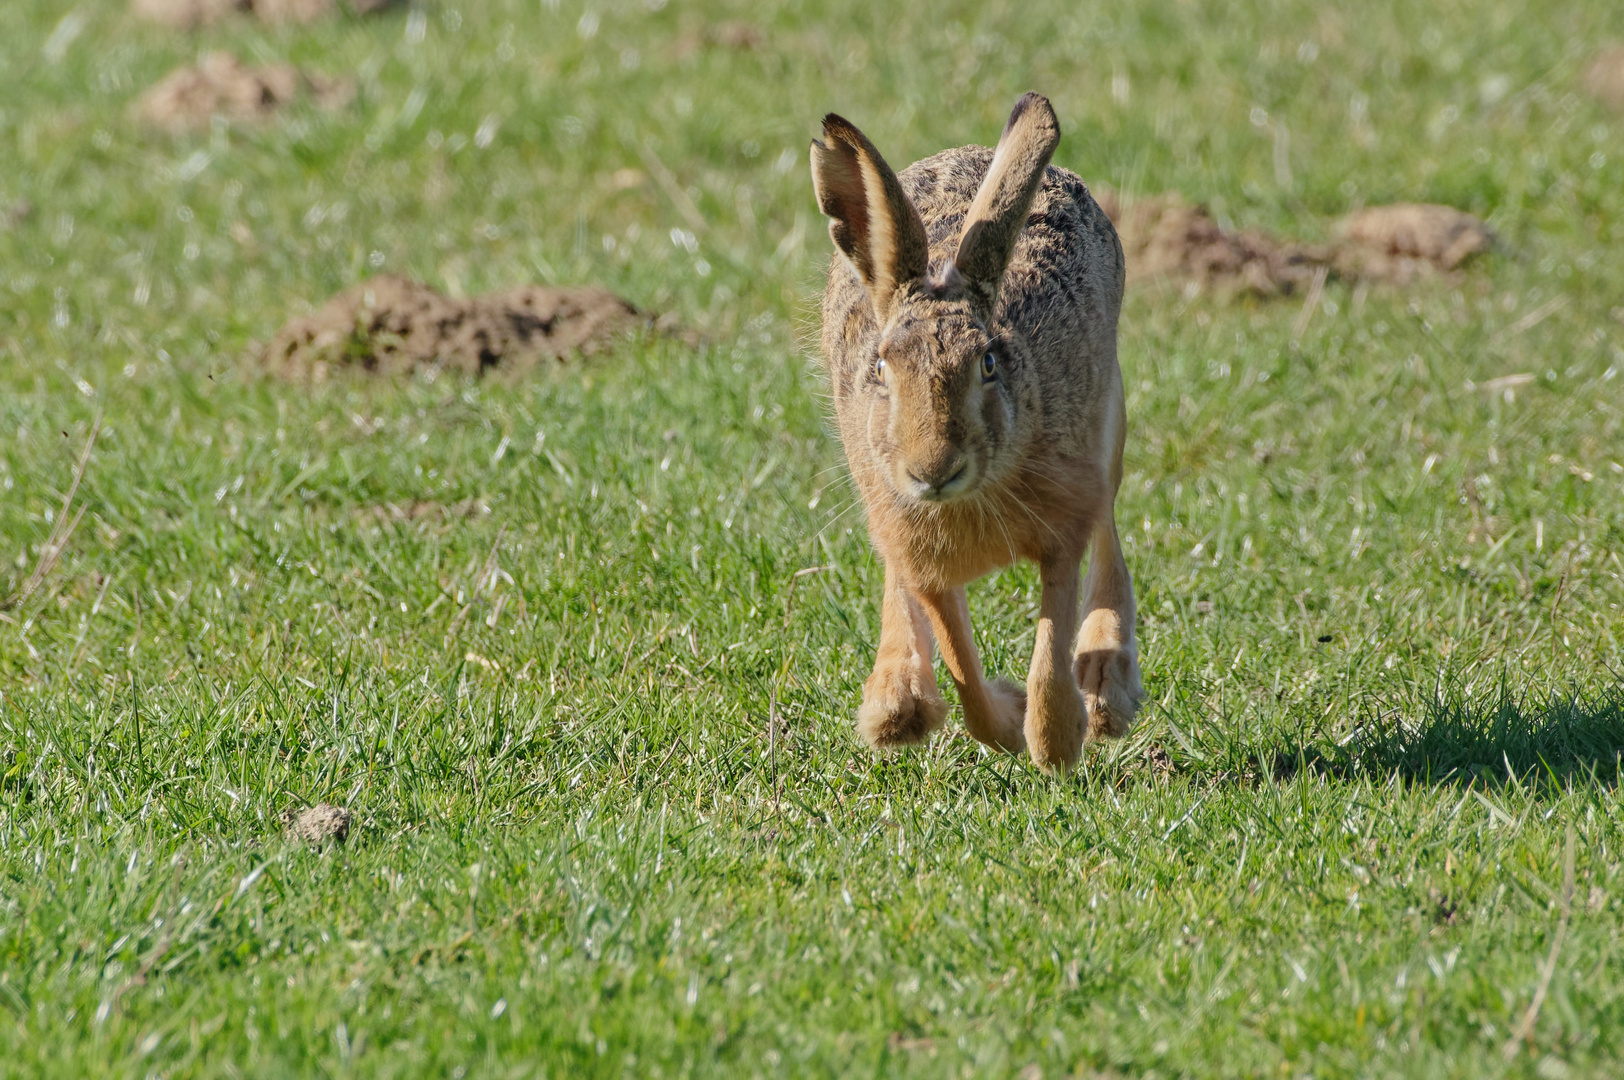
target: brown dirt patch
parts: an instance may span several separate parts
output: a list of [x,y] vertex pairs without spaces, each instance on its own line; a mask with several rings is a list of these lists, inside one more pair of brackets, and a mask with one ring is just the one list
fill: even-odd
[[330,843],[345,843],[351,833],[353,818],[347,809],[330,804],[322,803],[301,811],[288,810],[283,816],[284,825],[289,838],[296,841],[322,847]]
[[703,50],[719,48],[737,52],[746,52],[764,49],[769,41],[763,29],[751,23],[740,21],[728,21],[680,34],[673,42],[673,50],[679,60],[684,60]]
[[308,24],[333,14],[339,9],[336,0],[251,0],[248,7],[252,14],[261,20],[272,23],[288,22]]
[[1368,208],[1343,218],[1338,230],[1344,242],[1337,252],[1338,269],[1344,276],[1374,278],[1401,284],[1429,274],[1453,271],[1471,256],[1489,251],[1492,246],[1492,234],[1477,217],[1442,205],[1405,203]]
[[137,17],[179,29],[186,29],[212,25],[228,14],[245,8],[244,0],[132,0],[132,10]]
[[232,14],[243,14],[270,23],[291,22],[307,25],[345,9],[356,15],[370,14],[391,6],[396,0],[347,0],[342,4],[337,0],[132,0],[132,10],[138,17],[180,29],[192,29],[209,26]]
[[1403,284],[1422,276],[1453,273],[1470,256],[1489,250],[1493,237],[1479,219],[1453,208],[1424,204],[1401,204],[1365,209],[1341,221],[1335,242],[1323,245],[1304,244],[1256,230],[1224,230],[1205,208],[1170,192],[1129,202],[1107,188],[1094,191],[1096,200],[1116,225],[1126,256],[1128,281],[1165,280],[1182,281],[1191,289],[1226,295],[1248,294],[1267,297],[1293,294],[1305,288],[1319,275]]
[[1285,242],[1255,230],[1228,231],[1221,228],[1204,207],[1192,204],[1173,193],[1139,200],[1119,209],[1117,222],[1126,257],[1128,281],[1171,278],[1183,280],[1202,290],[1225,294],[1246,293],[1268,296],[1289,294],[1311,281],[1316,267],[1326,262],[1327,254],[1321,250]]
[[709,30],[706,35],[708,41],[722,47],[738,51],[748,51],[763,48],[767,42],[767,36],[761,28],[749,23],[738,21],[723,22]]
[[32,203],[26,199],[21,199],[0,207],[0,229],[10,230],[16,228],[26,221],[33,215],[34,207]]
[[1179,770],[1165,749],[1158,745],[1146,748],[1142,756],[1144,762],[1150,772],[1154,775],[1160,777],[1170,776]]
[[144,122],[177,133],[207,129],[216,115],[238,123],[263,122],[294,102],[305,98],[323,109],[341,107],[353,97],[353,84],[301,71],[290,65],[245,66],[230,52],[208,52],[196,66],[179,67],[146,92],[134,106],[135,115]]
[[1624,43],[1617,43],[1603,49],[1586,68],[1580,81],[1586,92],[1611,108],[1624,111]]
[[380,275],[343,291],[311,315],[291,319],[264,350],[261,361],[274,372],[294,378],[324,378],[333,368],[348,367],[386,376],[399,376],[426,369],[450,369],[474,376],[498,365],[505,370],[525,370],[542,362],[595,353],[628,331],[654,325],[645,314],[607,290],[593,286],[561,287],[523,286],[465,300],[452,299],[422,283],[391,275]]

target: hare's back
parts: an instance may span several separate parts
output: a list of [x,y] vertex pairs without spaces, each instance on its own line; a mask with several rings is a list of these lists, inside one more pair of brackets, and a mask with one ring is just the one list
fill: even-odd
[[[1081,324],[1114,332],[1122,296],[1125,263],[1116,231],[1079,176],[1052,164],[1047,169],[1001,287],[997,321],[1021,328],[1040,349],[1058,332],[1073,342]],[[992,149],[966,145],[913,163],[898,175],[902,188],[922,216],[927,233],[932,265],[955,254],[965,216],[993,159]]]

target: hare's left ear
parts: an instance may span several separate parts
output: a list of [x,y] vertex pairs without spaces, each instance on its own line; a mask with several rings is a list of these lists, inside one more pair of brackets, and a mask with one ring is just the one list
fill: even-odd
[[1029,91],[1017,102],[1001,136],[988,172],[965,218],[953,268],[964,291],[985,319],[990,319],[996,303],[999,287],[1045,170],[1060,137],[1059,125],[1048,99]]
[[813,140],[810,151],[812,179],[821,211],[831,218],[830,236],[858,274],[867,289],[880,323],[886,322],[896,288],[924,276],[929,246],[921,217],[905,195],[896,176],[868,139],[853,124],[831,113],[823,121],[824,142]]

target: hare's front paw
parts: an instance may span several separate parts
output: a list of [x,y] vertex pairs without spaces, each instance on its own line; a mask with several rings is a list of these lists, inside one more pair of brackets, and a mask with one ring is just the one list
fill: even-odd
[[875,669],[865,682],[863,700],[856,717],[859,734],[872,746],[878,749],[922,742],[945,720],[947,707],[937,688],[933,671],[928,663],[917,658],[908,662]]
[[983,743],[1011,753],[1018,753],[1026,747],[1026,737],[1023,729],[1027,703],[1027,690],[1005,679],[999,679],[985,686],[986,706],[973,710],[968,701],[965,705],[966,728],[971,736]]
[[1076,680],[1086,705],[1088,715],[1087,738],[1120,737],[1128,734],[1143,696],[1136,651],[1131,644],[1126,648],[1108,648],[1083,651],[1076,656]]
[[1041,687],[1029,686],[1028,710],[1025,720],[1025,736],[1033,762],[1045,772],[1064,774],[1078,761],[1085,736],[1086,714],[1084,701],[1068,680],[1061,678],[1047,680]]

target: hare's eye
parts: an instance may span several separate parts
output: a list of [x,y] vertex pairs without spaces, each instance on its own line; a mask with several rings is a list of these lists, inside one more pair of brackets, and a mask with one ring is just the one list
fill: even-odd
[[873,370],[875,379],[882,384],[886,384],[887,374],[887,369],[885,359],[876,359]]
[[981,370],[984,380],[990,380],[994,378],[996,373],[997,363],[996,358],[993,352],[989,351],[984,356],[981,363]]

